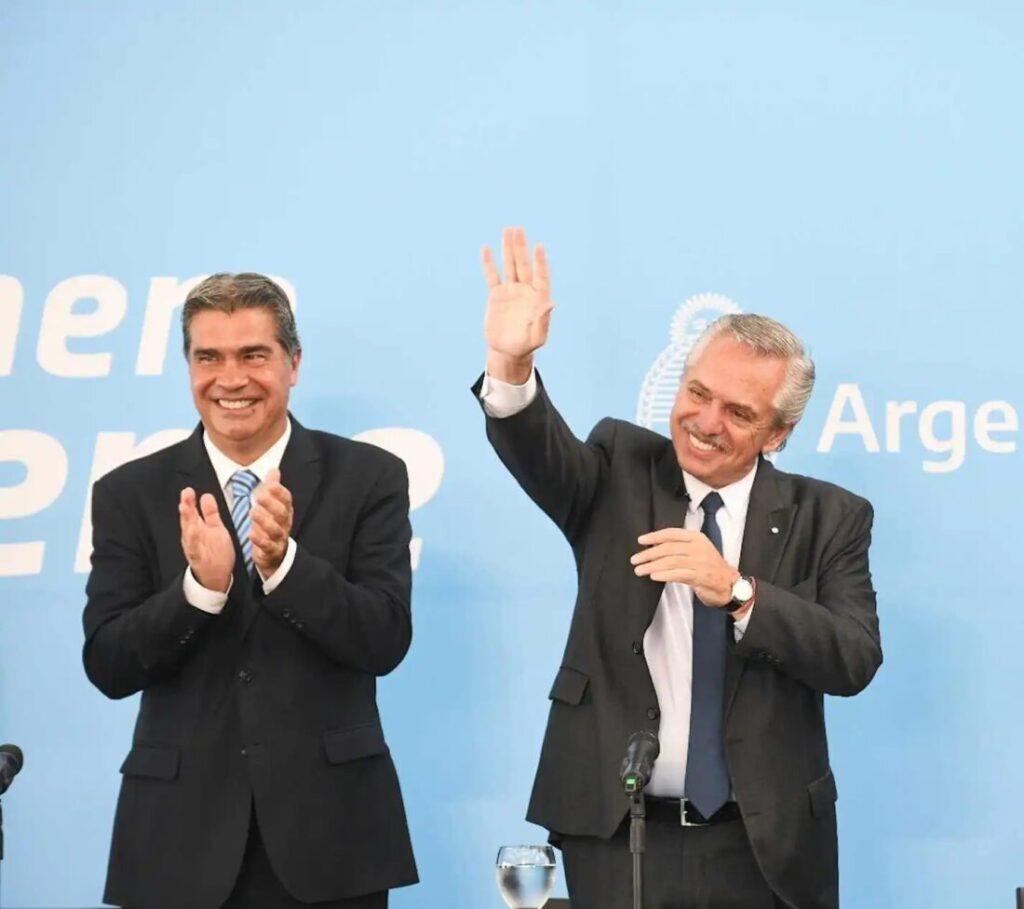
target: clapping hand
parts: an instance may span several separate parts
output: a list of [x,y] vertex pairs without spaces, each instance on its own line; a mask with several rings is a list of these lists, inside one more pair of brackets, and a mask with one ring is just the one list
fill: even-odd
[[230,584],[235,560],[235,550],[232,538],[220,517],[216,498],[209,493],[203,494],[197,505],[195,490],[189,487],[182,490],[179,502],[179,512],[182,548],[193,575],[200,585],[212,591],[226,592]]
[[252,544],[253,561],[263,579],[269,579],[280,566],[286,554],[292,527],[294,513],[291,492],[280,483],[280,470],[275,468],[269,472],[266,478],[254,490],[252,498],[250,539]]

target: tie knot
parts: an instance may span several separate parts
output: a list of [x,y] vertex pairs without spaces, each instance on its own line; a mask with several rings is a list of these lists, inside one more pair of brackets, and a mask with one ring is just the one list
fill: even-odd
[[231,478],[232,491],[236,497],[249,497],[256,486],[259,482],[259,478],[251,470],[245,469],[234,472]]
[[707,494],[702,502],[701,507],[706,518],[713,517],[719,509],[723,507],[723,500],[718,492],[712,491]]

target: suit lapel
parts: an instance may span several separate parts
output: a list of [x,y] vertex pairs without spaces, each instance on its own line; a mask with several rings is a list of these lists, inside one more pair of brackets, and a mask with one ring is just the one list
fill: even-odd
[[[741,573],[770,583],[774,581],[780,559],[789,537],[797,507],[787,495],[783,479],[770,462],[761,458],[751,493],[744,530],[739,568]],[[726,692],[726,716],[730,709],[744,665],[743,658],[731,653],[727,665]]]
[[[666,439],[665,447],[651,459],[651,503],[650,522],[647,530],[655,530],[670,527],[683,527],[689,500],[672,443]],[[645,631],[653,620],[664,587],[662,583],[643,578]]]
[[319,450],[315,443],[313,434],[292,418],[292,435],[282,458],[280,467],[282,484],[291,492],[293,501],[293,518],[292,537],[296,539],[321,482],[322,468]]

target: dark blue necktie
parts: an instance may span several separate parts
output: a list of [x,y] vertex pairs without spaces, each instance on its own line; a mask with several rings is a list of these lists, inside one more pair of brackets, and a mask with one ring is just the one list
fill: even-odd
[[[710,818],[729,798],[731,789],[724,749],[724,705],[728,623],[726,609],[707,606],[693,593],[693,630],[692,695],[689,737],[684,794],[705,818]],[[715,515],[724,503],[717,492],[710,492],[701,503],[704,517],[701,530],[721,553],[723,540]]]

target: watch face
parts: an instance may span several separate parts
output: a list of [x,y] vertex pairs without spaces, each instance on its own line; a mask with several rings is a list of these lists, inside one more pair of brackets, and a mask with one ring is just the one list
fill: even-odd
[[754,595],[753,586],[747,578],[741,576],[734,584],[732,590],[732,601],[738,603],[746,603]]

